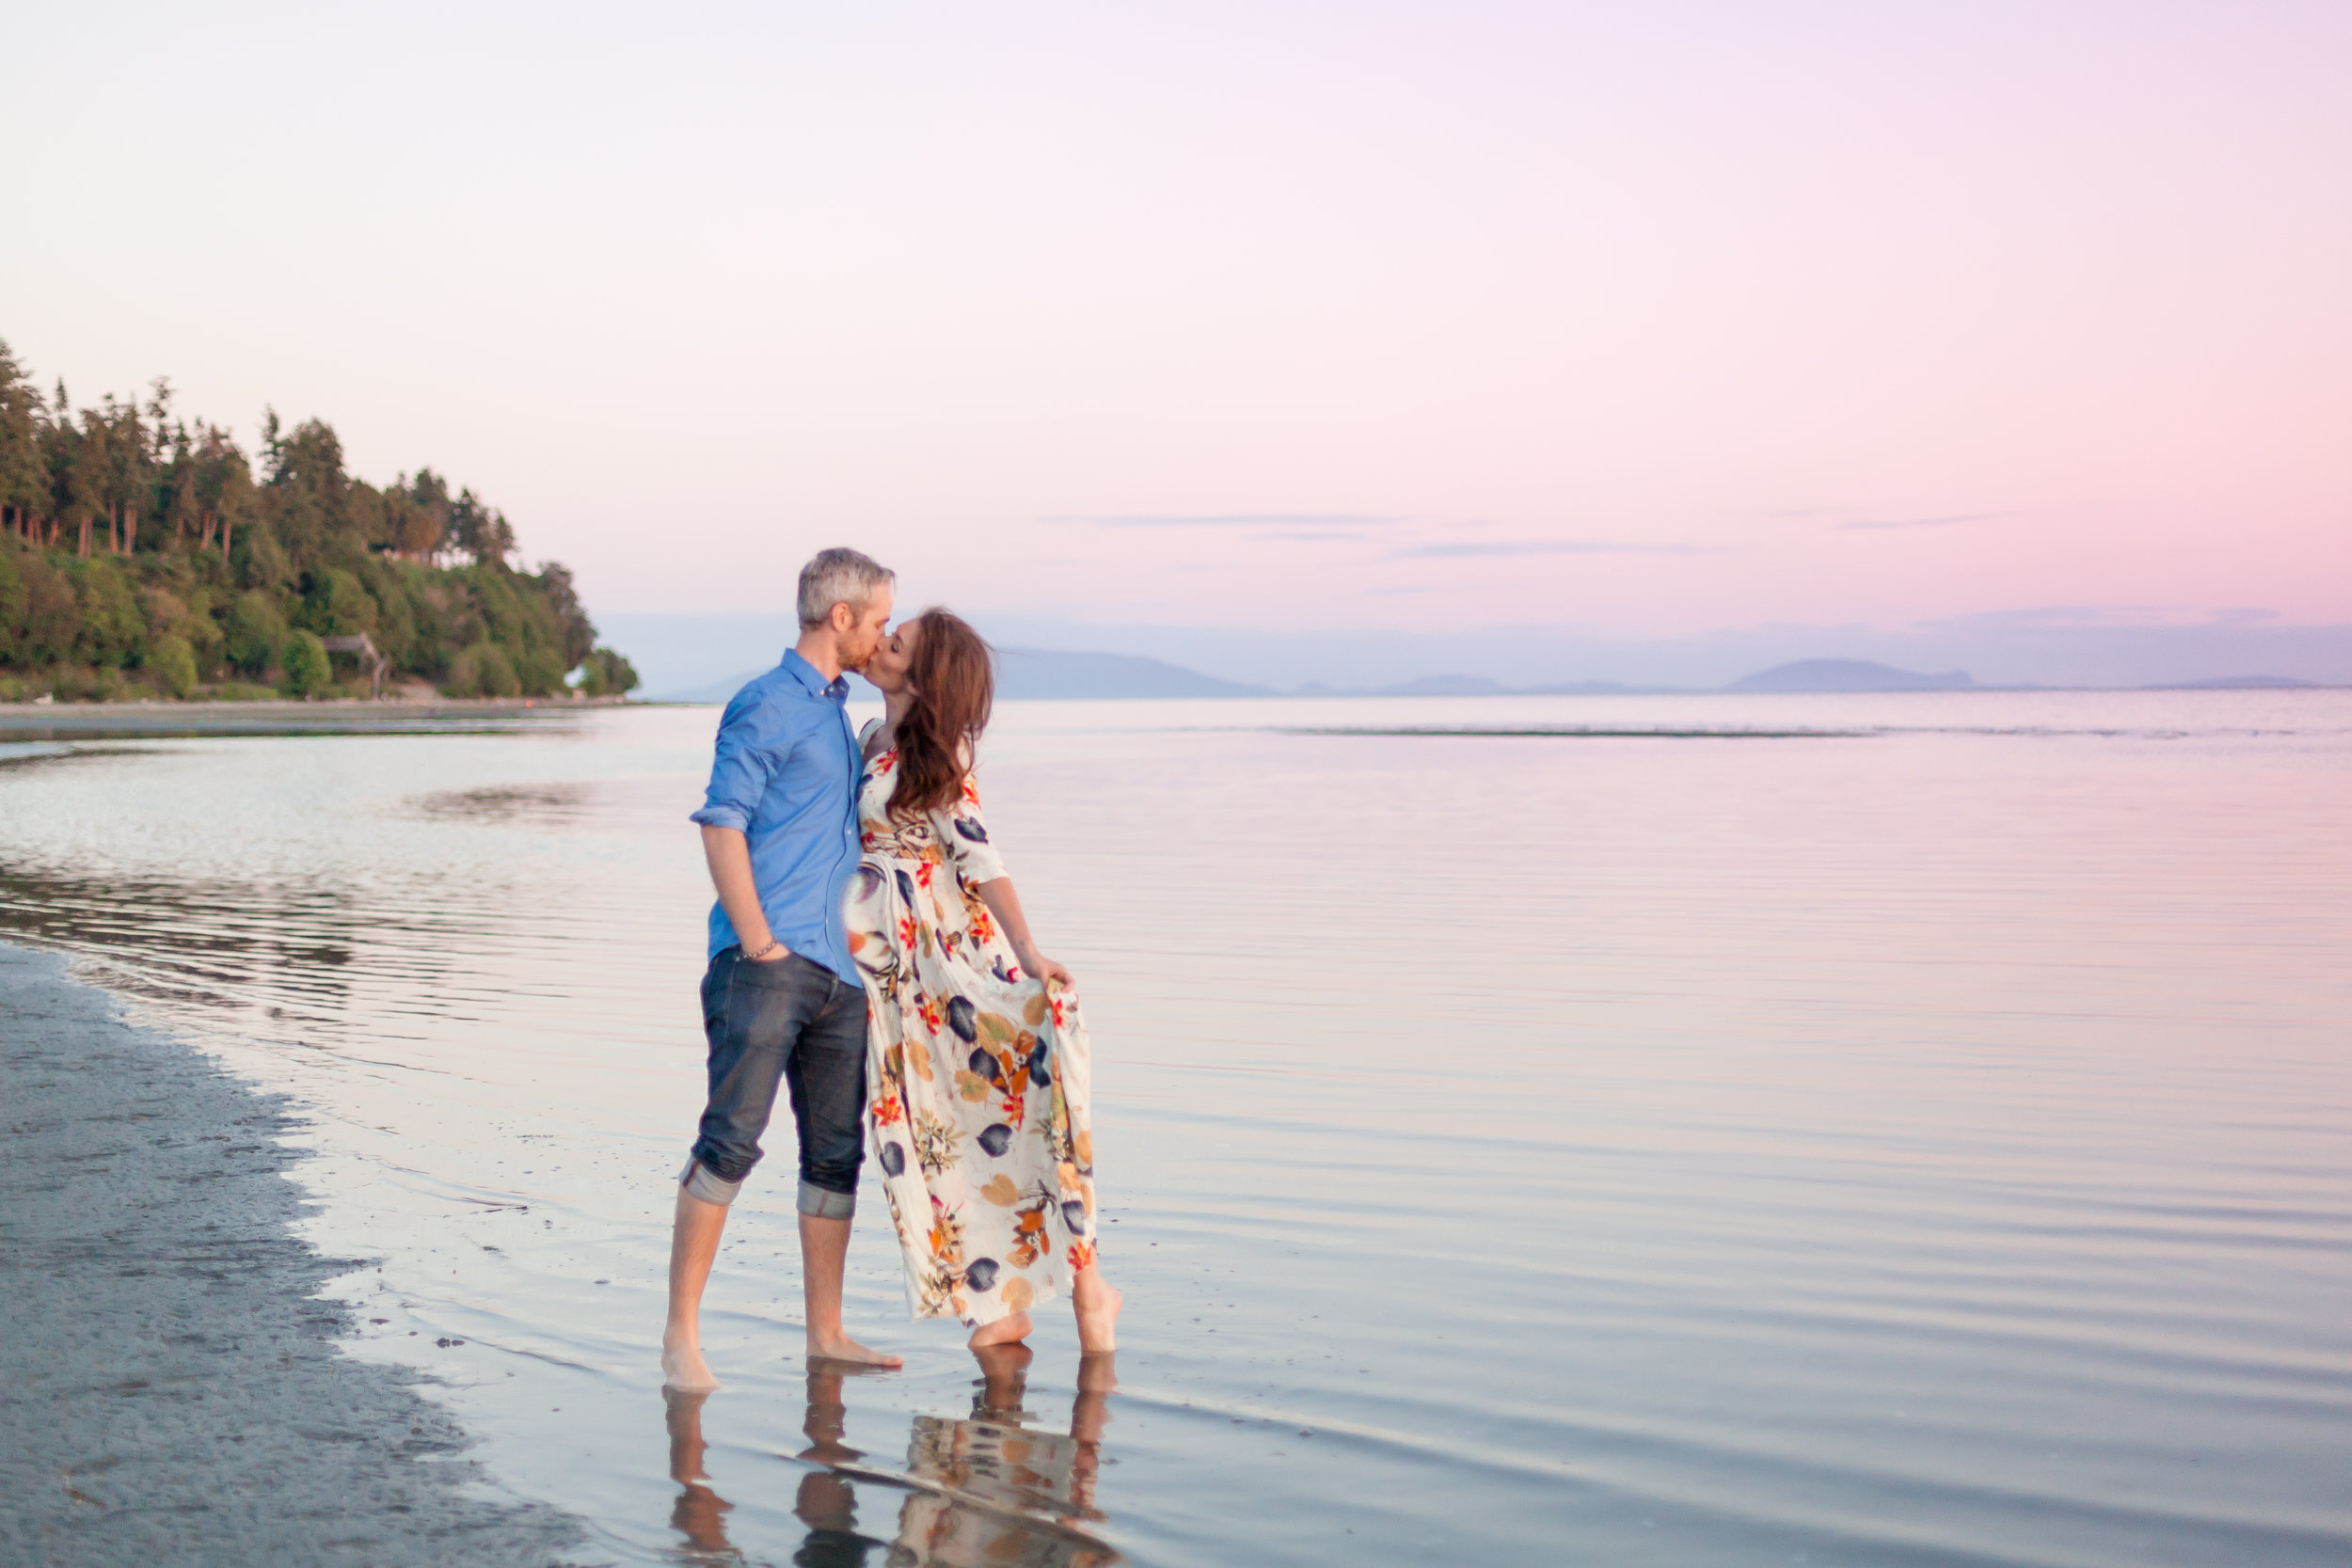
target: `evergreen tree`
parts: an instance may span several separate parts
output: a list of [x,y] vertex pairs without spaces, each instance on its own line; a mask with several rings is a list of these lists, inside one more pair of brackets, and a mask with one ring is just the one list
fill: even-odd
[[28,542],[33,538],[36,515],[46,507],[49,476],[41,447],[41,397],[5,341],[0,340],[0,533],[12,532]]

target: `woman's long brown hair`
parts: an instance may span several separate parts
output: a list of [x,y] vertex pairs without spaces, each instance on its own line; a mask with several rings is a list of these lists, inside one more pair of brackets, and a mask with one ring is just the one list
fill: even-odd
[[935,606],[923,611],[908,673],[914,701],[896,729],[898,774],[891,800],[892,815],[910,816],[948,807],[960,797],[978,738],[989,721],[993,703],[993,679],[991,648],[965,620]]

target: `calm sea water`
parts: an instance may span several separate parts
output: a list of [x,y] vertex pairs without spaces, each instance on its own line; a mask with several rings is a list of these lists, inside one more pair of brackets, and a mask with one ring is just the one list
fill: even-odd
[[728,1386],[698,1407],[663,1401],[655,1364],[672,1187],[702,1090],[695,990],[707,891],[692,828],[714,710],[609,711],[471,734],[103,740],[0,766],[0,935],[83,954],[87,971],[310,1108],[315,1241],[360,1263],[335,1289],[363,1309],[354,1354],[428,1369],[503,1487],[577,1512],[612,1562],[941,1563],[2343,1564],[2352,1540],[2352,693],[2297,692],[1009,705],[981,775],[991,819],[1047,948],[1077,971],[1093,1028],[1106,1269],[1129,1292],[1115,1382],[1084,1387],[1067,1318],[1047,1314],[1025,1378],[982,1379],[952,1326],[908,1324],[879,1192],[868,1193],[851,1257],[852,1327],[909,1359],[900,1374],[812,1380],[800,1366],[788,1131],[738,1209],[709,1300],[710,1355]]

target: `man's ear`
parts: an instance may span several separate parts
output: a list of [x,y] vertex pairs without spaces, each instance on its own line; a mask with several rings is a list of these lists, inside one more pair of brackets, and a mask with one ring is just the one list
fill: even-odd
[[846,635],[854,630],[856,624],[856,612],[849,604],[837,602],[829,610],[829,624],[836,635]]

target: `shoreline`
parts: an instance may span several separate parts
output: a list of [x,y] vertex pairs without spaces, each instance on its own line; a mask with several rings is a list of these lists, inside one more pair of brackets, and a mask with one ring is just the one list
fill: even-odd
[[617,699],[439,699],[429,703],[342,699],[326,701],[220,702],[44,705],[0,705],[0,739],[55,741],[269,735],[404,733],[498,730],[580,718],[589,712],[649,705]]
[[324,1256],[293,1233],[305,1201],[288,1172],[300,1157],[279,1139],[297,1121],[289,1101],[247,1087],[170,1034],[127,1022],[115,997],[72,978],[66,957],[0,942],[0,1101],[7,1104],[10,1159],[0,1180],[0,1309],[10,1328],[0,1343],[0,1480],[17,1502],[0,1521],[0,1562],[54,1564],[254,1561],[384,1565],[465,1563],[560,1564],[586,1537],[579,1522],[549,1507],[468,1496],[485,1478],[455,1418],[418,1391],[419,1375],[342,1355],[354,1314],[313,1292],[354,1264]]
[[626,705],[645,705],[642,700],[626,697],[585,697],[574,696],[469,698],[437,695],[425,696],[298,698],[277,697],[250,700],[215,697],[175,699],[142,698],[125,701],[65,702],[28,700],[0,705],[0,710],[82,713],[134,711],[150,712],[199,711],[288,712],[343,711],[428,711],[443,709],[465,712],[552,710],[570,711]]

